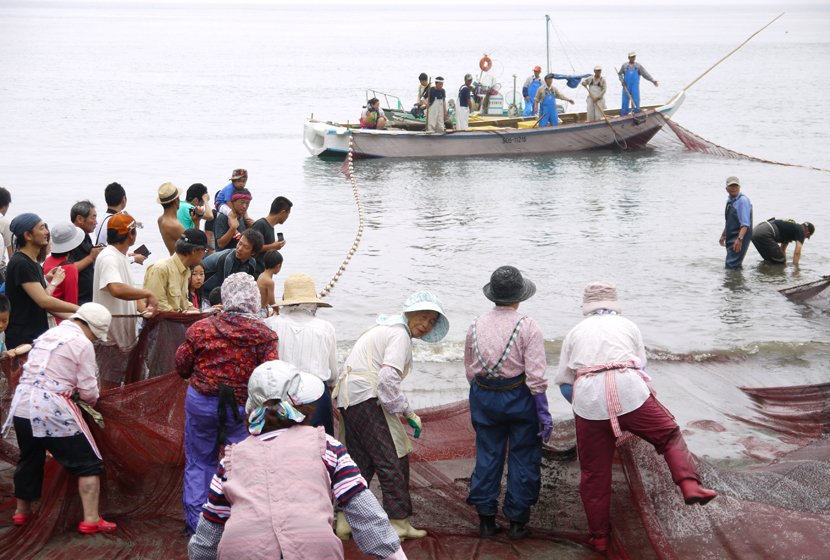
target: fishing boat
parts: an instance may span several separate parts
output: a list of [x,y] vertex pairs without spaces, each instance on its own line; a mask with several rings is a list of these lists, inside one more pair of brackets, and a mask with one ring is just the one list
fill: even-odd
[[378,130],[362,128],[358,126],[310,119],[305,124],[303,141],[310,153],[315,156],[345,158],[351,142],[354,158],[415,158],[541,154],[615,148],[643,148],[680,107],[685,99],[685,91],[681,91],[667,105],[643,107],[640,112],[619,117],[619,110],[606,111],[609,120],[586,121],[586,112],[560,114],[561,125],[541,128],[533,127],[535,123],[520,119],[508,119],[516,122],[512,126],[506,123],[495,126],[479,126],[463,131],[428,132],[397,129]]

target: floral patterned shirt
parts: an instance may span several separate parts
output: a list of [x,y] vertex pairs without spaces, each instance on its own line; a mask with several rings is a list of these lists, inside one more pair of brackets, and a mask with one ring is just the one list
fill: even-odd
[[180,346],[176,353],[176,368],[179,375],[190,380],[190,384],[201,394],[207,396],[217,396],[220,382],[234,390],[239,405],[244,406],[247,399],[247,386],[250,375],[257,366],[265,362],[278,359],[278,336],[259,320],[249,316],[222,313],[196,322],[188,329],[185,343]]

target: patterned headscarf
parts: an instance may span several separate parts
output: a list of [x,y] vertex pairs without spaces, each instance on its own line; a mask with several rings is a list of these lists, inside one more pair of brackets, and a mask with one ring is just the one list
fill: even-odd
[[243,272],[233,274],[225,279],[221,287],[222,302],[224,311],[228,313],[251,315],[259,319],[259,310],[261,306],[261,296],[255,280],[252,276]]

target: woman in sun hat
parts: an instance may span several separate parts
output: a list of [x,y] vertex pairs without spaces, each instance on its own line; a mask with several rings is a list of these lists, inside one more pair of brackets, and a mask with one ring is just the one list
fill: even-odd
[[[78,282],[79,272],[75,264],[71,263],[68,258],[73,250],[82,244],[85,238],[85,232],[70,222],[58,222],[51,229],[51,253],[45,260],[43,266],[44,274],[55,268],[59,268],[65,272],[64,280],[56,286],[51,288],[53,297],[72,304],[78,304]],[[61,320],[57,319],[59,325]]]
[[[370,482],[376,472],[383,492],[383,506],[400,538],[424,538],[427,532],[414,529],[408,519],[413,512],[409,490],[409,466],[408,455],[412,449],[411,443],[403,428],[400,415],[415,429],[414,437],[419,437],[422,426],[420,418],[413,410],[401,389],[401,383],[409,371],[412,358],[411,339],[416,338],[428,342],[439,342],[450,329],[440,301],[429,291],[420,291],[407,298],[401,313],[380,316],[374,325],[362,333],[345,362],[333,392],[340,412],[340,440],[346,444],[366,480]],[[338,536],[348,538],[349,529],[343,516],[338,511]]]
[[93,340],[107,341],[112,316],[106,308],[96,303],[86,303],[58,326],[48,330],[35,340],[14,395],[3,430],[4,435],[14,426],[21,455],[13,476],[17,506],[13,521],[15,526],[27,524],[33,514],[34,502],[40,501],[44,476],[44,463],[48,452],[71,475],[77,477],[84,518],[77,529],[82,533],[112,532],[117,525],[106,521],[99,515],[100,476],[105,472],[102,456],[73,396],[77,392],[84,402],[94,406],[99,396]]
[[480,518],[480,536],[489,537],[500,531],[495,522],[506,453],[508,464],[507,492],[503,504],[503,512],[510,521],[509,539],[522,539],[531,532],[524,526],[529,520],[531,506],[537,502],[541,487],[541,469],[542,441],[549,439],[552,432],[552,420],[548,411],[545,348],[541,330],[534,320],[519,313],[519,304],[535,295],[537,286],[513,266],[502,266],[492,273],[489,283],[483,287],[484,295],[496,305],[492,310],[474,320],[468,333],[465,346],[465,367],[470,389],[470,409],[473,426],[476,432],[476,465],[471,478],[471,486],[467,504],[475,506]]
[[302,372],[287,362],[276,360],[259,365],[250,377],[245,410],[248,438],[228,448],[213,478],[208,499],[201,512],[196,533],[189,543],[190,560],[214,559],[289,558],[300,560],[344,559],[343,544],[331,531],[333,518],[332,497],[336,501],[354,527],[355,539],[364,554],[391,560],[405,560],[406,556],[384,512],[371,492],[342,443],[309,424],[317,399],[323,394],[324,384],[317,376]]

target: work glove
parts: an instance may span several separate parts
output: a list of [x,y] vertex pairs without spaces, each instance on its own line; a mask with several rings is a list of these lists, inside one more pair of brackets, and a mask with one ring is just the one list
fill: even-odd
[[545,393],[538,393],[534,398],[536,405],[540,432],[536,435],[541,436],[544,442],[548,442],[551,437],[553,429],[552,418],[549,412],[547,398]]
[[415,430],[414,434],[414,438],[419,438],[422,427],[422,423],[419,416],[413,412],[413,413],[406,417],[407,423]]

